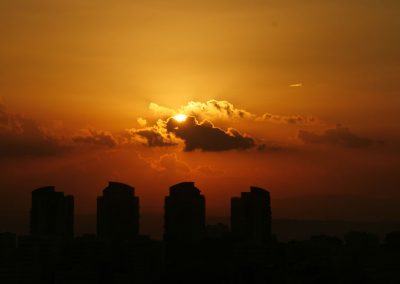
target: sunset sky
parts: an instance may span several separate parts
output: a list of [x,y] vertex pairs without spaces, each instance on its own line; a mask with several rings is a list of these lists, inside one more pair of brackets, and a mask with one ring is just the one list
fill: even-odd
[[[254,185],[269,189],[272,196],[273,217],[280,218],[363,220],[400,220],[400,131],[400,4],[398,0],[308,0],[304,1],[218,0],[189,1],[181,0],[147,0],[139,1],[117,0],[0,0],[0,211],[5,218],[28,219],[31,191],[40,186],[55,185],[59,191],[75,195],[77,215],[95,215],[96,198],[111,180],[129,183],[140,197],[142,215],[160,214],[169,186],[182,181],[194,181],[206,197],[208,216],[229,216],[229,198]],[[188,117],[179,122],[173,117],[180,113]],[[0,220],[12,229],[9,221]]]

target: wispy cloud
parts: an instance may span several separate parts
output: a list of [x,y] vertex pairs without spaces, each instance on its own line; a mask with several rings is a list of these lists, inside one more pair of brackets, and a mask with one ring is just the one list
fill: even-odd
[[292,116],[279,115],[275,115],[270,113],[266,113],[256,118],[257,121],[262,121],[274,123],[285,124],[307,125],[310,125],[321,124],[321,122],[317,117],[311,116],[291,115]]
[[85,129],[83,134],[75,136],[72,139],[75,143],[80,144],[99,146],[102,146],[112,148],[116,147],[118,144],[117,140],[116,140],[112,134],[106,131],[102,131],[91,129]]
[[300,130],[298,134],[298,138],[304,142],[310,144],[324,144],[341,146],[351,148],[361,148],[370,146],[378,142],[371,139],[364,137],[359,136],[351,132],[348,128],[337,125],[336,128],[328,129],[321,134],[303,130]]
[[261,122],[282,123],[304,125],[317,124],[321,123],[320,119],[313,116],[295,115],[282,115],[272,114],[267,112],[262,115],[257,115],[246,110],[235,107],[232,103],[224,100],[220,101],[216,100],[210,100],[204,103],[202,102],[190,101],[185,105],[175,109],[168,108],[154,103],[150,103],[149,108],[156,117],[166,119],[180,113],[184,113],[186,115],[195,117],[199,121],[208,120],[213,122],[219,120],[223,121],[242,120],[256,121]]
[[175,115],[180,113],[184,113],[186,115],[194,117],[200,121],[205,119],[210,120],[214,120],[249,119],[254,119],[255,115],[245,110],[236,108],[233,104],[229,102],[224,100],[220,101],[216,100],[210,100],[205,102],[190,101],[186,105],[182,106],[177,109],[173,109],[162,106],[155,103],[150,103],[149,108],[154,114],[164,119]]

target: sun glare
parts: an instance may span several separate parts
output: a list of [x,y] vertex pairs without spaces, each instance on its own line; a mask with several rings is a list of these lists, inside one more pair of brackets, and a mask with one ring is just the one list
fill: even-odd
[[179,114],[175,116],[174,115],[174,119],[179,122],[184,122],[187,118],[187,116],[183,114]]

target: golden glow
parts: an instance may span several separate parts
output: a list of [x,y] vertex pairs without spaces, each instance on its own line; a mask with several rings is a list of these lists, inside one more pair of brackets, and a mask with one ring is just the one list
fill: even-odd
[[187,118],[187,116],[183,114],[177,114],[179,115],[175,115],[174,118],[177,122],[184,122]]

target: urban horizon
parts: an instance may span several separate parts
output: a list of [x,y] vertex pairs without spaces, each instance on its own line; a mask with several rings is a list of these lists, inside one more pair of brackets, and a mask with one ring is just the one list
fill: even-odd
[[[331,218],[326,219],[320,218],[289,218],[275,217],[272,215],[271,221],[275,230],[275,236],[281,240],[287,241],[294,239],[305,239],[313,235],[322,234],[327,234],[342,237],[346,233],[352,230],[364,231],[376,234],[382,238],[389,232],[397,229],[400,225],[400,221],[358,220],[347,220]],[[164,223],[163,214],[154,212],[140,212],[138,221],[140,225],[141,233],[155,239],[162,239]],[[96,220],[96,209],[92,213],[81,215],[76,213],[76,207],[74,210],[74,236],[92,234],[96,234],[97,221]],[[14,232],[20,235],[25,235],[29,233],[28,217],[24,216],[25,221],[19,219],[18,223],[27,225],[23,226],[9,223],[3,221],[2,230],[5,232]],[[206,225],[215,225],[220,224],[230,228],[230,215],[209,215],[206,209]],[[32,191],[43,189],[48,189],[56,191],[57,186],[42,186]],[[118,184],[127,186],[135,191],[135,187],[132,187],[124,183],[115,181],[109,181],[108,184]],[[75,195],[66,195],[71,196],[74,204],[76,202]],[[304,228],[301,232],[296,229],[301,226]],[[250,188],[258,188],[255,186],[250,186]],[[179,184],[188,182],[180,182]]]
[[[128,199],[132,198],[133,203],[125,206],[132,207],[125,212],[120,212],[120,218],[127,218],[130,220],[131,228],[136,236],[140,235],[140,197],[135,195],[135,188],[122,182],[109,181],[108,185],[103,191],[103,196],[97,196],[97,220],[96,224],[97,230],[97,235],[102,235],[103,228],[102,227],[100,215],[104,209],[102,209],[103,205],[102,201],[106,192],[114,191],[114,194],[120,194],[124,192],[125,194],[124,198]],[[76,217],[74,209],[74,203],[75,197],[72,195],[64,195],[64,192],[56,192],[56,186],[43,186],[32,191],[32,205],[30,211],[30,234],[33,235],[37,234],[36,230],[32,224],[35,213],[35,203],[40,196],[42,194],[48,198],[52,195],[68,203],[68,218],[57,221],[53,219],[54,224],[51,226],[60,225],[68,221],[69,225],[68,233],[64,232],[66,234],[70,237],[75,236],[75,221]],[[170,195],[175,192],[174,189],[182,187],[187,189],[193,188],[200,194],[201,194],[201,191],[195,187],[195,182],[186,182],[188,181],[172,185],[169,189]],[[265,200],[265,207],[270,208],[270,200],[268,191],[259,187],[254,186],[250,186],[250,192],[262,191],[268,194]],[[204,195],[200,195],[204,199],[202,220],[204,227],[208,225],[206,222],[206,204]],[[238,202],[241,197],[231,197],[231,213],[234,212],[234,202]],[[226,226],[226,234],[232,225],[232,220],[229,224],[220,223],[215,225]],[[57,208],[52,208],[52,213],[47,212],[48,216],[53,216],[57,214]],[[268,220],[269,227],[268,231],[271,232],[271,214],[269,209],[269,222]],[[166,196],[164,209],[167,210],[167,202],[168,196]],[[66,206],[63,201],[60,206]],[[166,218],[164,215],[164,220],[166,223]],[[122,206],[119,203],[117,207]],[[53,234],[58,235],[53,232],[50,236]],[[245,195],[242,191],[242,196]]]
[[400,108],[400,0],[309,0],[196,0],[0,0],[0,282],[8,284],[126,284],[201,283],[230,284],[305,284],[400,283],[400,126],[398,119]]
[[[30,218],[30,234],[26,236],[0,232],[0,279],[6,283],[72,283],[164,283],[177,282],[208,283],[256,284],[271,283],[296,283],[315,279],[325,282],[329,279],[341,283],[349,279],[372,281],[376,278],[391,281],[400,278],[399,271],[392,269],[399,259],[394,260],[400,251],[400,231],[392,231],[382,240],[376,235],[367,232],[349,231],[341,238],[322,234],[312,236],[305,240],[280,241],[273,233],[270,192],[262,188],[251,186],[249,190],[231,198],[230,226],[221,223],[206,225],[206,200],[194,182],[182,182],[171,186],[165,200],[163,241],[154,240],[140,233],[140,203],[133,187],[120,182],[110,182],[97,199],[97,217],[96,234],[74,236],[74,197],[55,190],[54,186],[41,187],[32,191]],[[313,268],[314,274],[306,273]],[[306,265],[302,269],[296,265]]]

